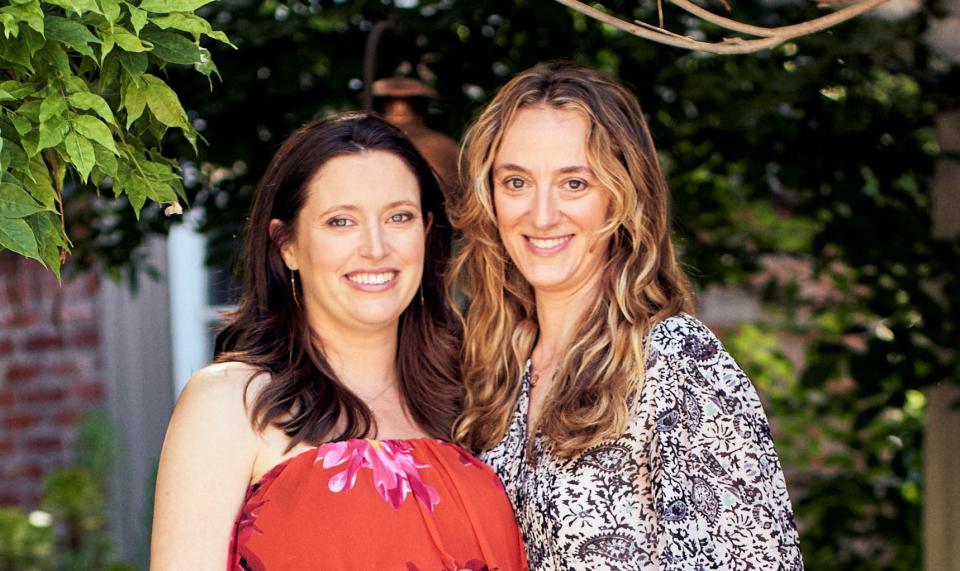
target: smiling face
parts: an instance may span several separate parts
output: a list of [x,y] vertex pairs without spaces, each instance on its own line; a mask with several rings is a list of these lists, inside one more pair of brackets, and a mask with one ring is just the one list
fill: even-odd
[[[409,167],[394,154],[383,151],[366,151],[333,158],[323,165],[307,183],[305,204],[297,216],[293,236],[281,246],[281,254],[288,268],[299,271],[302,301],[311,324],[322,335],[344,330],[395,327],[401,314],[411,301],[420,284],[423,268],[427,226],[421,213],[418,181]],[[283,224],[275,219],[271,225]]]
[[516,266],[537,293],[573,293],[595,282],[606,259],[607,241],[599,242],[597,234],[608,219],[609,195],[598,183],[587,161],[588,119],[579,112],[543,106],[521,108],[507,128],[493,165],[493,195],[499,233],[507,251]]

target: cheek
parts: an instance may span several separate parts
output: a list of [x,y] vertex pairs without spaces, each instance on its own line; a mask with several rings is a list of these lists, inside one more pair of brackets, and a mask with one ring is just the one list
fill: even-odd
[[519,200],[513,200],[505,198],[499,193],[494,193],[495,221],[500,232],[504,232],[516,225],[523,211],[522,205]]

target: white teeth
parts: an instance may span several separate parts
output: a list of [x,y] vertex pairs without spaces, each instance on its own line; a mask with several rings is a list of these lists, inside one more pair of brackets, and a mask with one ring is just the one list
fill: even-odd
[[346,277],[351,281],[361,284],[368,285],[381,285],[390,281],[396,276],[396,272],[387,272],[374,274],[368,273],[362,273],[350,274]]
[[536,247],[542,249],[551,249],[567,241],[572,237],[569,236],[559,238],[543,239],[538,239],[530,237],[527,239]]

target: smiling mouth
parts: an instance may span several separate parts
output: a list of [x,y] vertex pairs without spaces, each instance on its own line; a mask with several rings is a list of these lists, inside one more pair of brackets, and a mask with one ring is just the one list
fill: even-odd
[[573,234],[564,236],[545,238],[536,238],[529,236],[525,236],[528,243],[538,250],[549,251],[553,251],[561,249],[565,245],[573,238]]
[[356,272],[346,275],[347,279],[352,282],[361,285],[375,286],[387,284],[394,280],[399,273],[395,271],[388,271],[386,272],[371,273],[361,272]]

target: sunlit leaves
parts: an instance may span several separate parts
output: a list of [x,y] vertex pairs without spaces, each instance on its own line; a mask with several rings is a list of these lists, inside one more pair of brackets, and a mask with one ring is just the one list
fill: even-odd
[[206,38],[229,44],[228,38],[192,11],[208,2],[193,0],[131,2],[117,0],[17,0],[0,8],[0,76],[0,240],[0,247],[43,262],[59,276],[61,260],[71,247],[62,194],[65,185],[74,186],[70,196],[110,188],[115,196],[128,198],[137,216],[148,201],[170,204],[186,200],[176,163],[164,157],[160,149],[171,127],[179,131],[195,148],[197,135],[176,93],[164,82],[165,73],[151,73],[151,67],[189,66],[209,77],[217,69],[201,42]]

